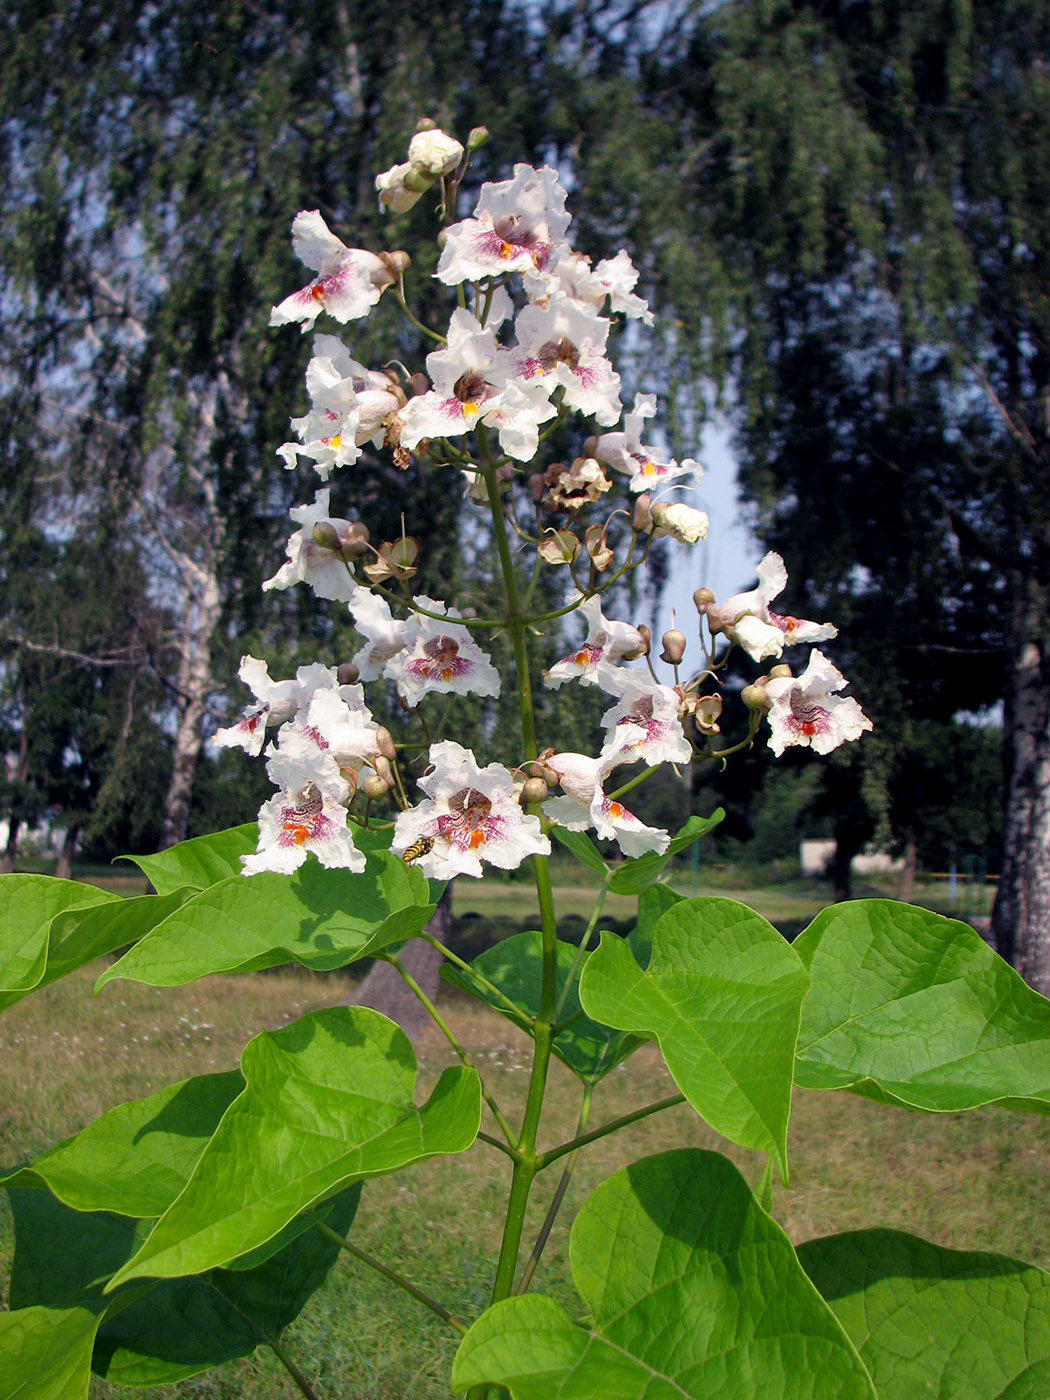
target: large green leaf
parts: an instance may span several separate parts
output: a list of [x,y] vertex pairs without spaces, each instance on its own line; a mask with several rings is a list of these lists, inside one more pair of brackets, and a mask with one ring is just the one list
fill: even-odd
[[924,910],[884,899],[838,905],[823,911],[792,945],[810,972],[811,988],[804,1002],[795,1082],[808,1089],[849,1089],[866,1096],[929,1111],[959,1111],[995,1101],[1018,1108],[1050,1113],[1050,1002],[1038,995],[966,925]]
[[228,1110],[200,1158],[185,1189],[164,1214],[138,1254],[114,1278],[111,1287],[132,1278],[185,1276],[227,1264],[265,1245],[299,1214],[357,1181],[394,1171],[434,1155],[463,1151],[474,1141],[480,1122],[480,1086],[475,1072],[464,1068],[446,1069],[421,1110],[412,1103],[416,1064],[409,1040],[392,1021],[364,1007],[332,1007],[310,1014],[278,1032],[260,1034],[245,1047],[241,1062],[247,1088]]
[[650,965],[643,971],[625,942],[605,934],[583,970],[579,994],[585,1011],[599,1023],[658,1038],[668,1070],[691,1104],[714,1128],[735,1143],[774,1154],[786,1179],[786,1143],[794,1054],[802,1002],[808,983],[804,967],[776,930],[746,906],[723,898],[705,898],[676,902],[654,924]]
[[[11,1191],[16,1240],[9,1299],[13,1309],[45,1308],[50,1310],[87,1309],[97,1314],[108,1308],[95,1339],[92,1370],[124,1385],[145,1385],[176,1381],[252,1351],[262,1340],[275,1339],[322,1283],[340,1248],[315,1230],[301,1232],[277,1254],[247,1272],[216,1270],[191,1278],[132,1284],[108,1300],[101,1293],[107,1278],[136,1251],[149,1227],[137,1221],[108,1213],[77,1213],[45,1191]],[[325,1205],[319,1215],[340,1235],[349,1231],[361,1189],[356,1185]],[[0,1350],[0,1372],[9,1360]]]
[[87,1308],[53,1309],[39,1306],[0,1313],[0,1357],[3,1363],[0,1373],[0,1400],[81,1400],[87,1397],[93,1344],[99,1320],[97,1312]]
[[160,986],[180,985],[215,972],[246,972],[293,962],[317,970],[332,970],[418,935],[434,911],[423,875],[386,851],[370,852],[364,873],[325,869],[311,859],[292,876],[264,873],[248,878],[237,875],[200,892],[164,920],[100,977],[98,987],[115,978],[126,978]]
[[609,888],[612,892],[629,895],[638,893],[656,882],[663,873],[672,857],[705,835],[722,821],[725,815],[723,809],[718,808],[707,818],[691,815],[677,834],[672,838],[666,851],[661,855],[651,852],[639,857],[626,860],[617,868],[609,883]]
[[[543,974],[542,933],[531,930],[505,939],[473,960],[470,966],[500,990],[516,1009],[515,1013],[499,998],[469,974],[447,964],[442,967],[441,977],[485,1002],[530,1033],[532,1021],[540,1008]],[[640,1039],[598,1024],[585,1015],[580,1008],[577,975],[566,997],[558,1020],[571,1023],[554,1038],[552,1052],[583,1080],[597,1082],[642,1043]],[[559,941],[557,945],[557,984],[560,997],[579,952],[574,945]]]
[[452,1367],[454,1389],[494,1382],[505,1386],[519,1400],[684,1400],[831,1400],[876,1400],[875,1390],[849,1339],[802,1269],[785,1234],[760,1207],[735,1167],[717,1154],[688,1149],[645,1159],[609,1178],[584,1205],[572,1227],[570,1249],[573,1278],[591,1316],[580,1327],[551,1299],[527,1295],[496,1304],[469,1329]]
[[872,1376],[881,1400],[912,1400],[926,1395],[968,1400],[1043,1400],[1050,1394],[1050,1274],[1000,1255],[948,1250],[902,1233],[886,1230],[868,1230],[811,1241],[798,1248],[799,1259],[857,1347]]
[[[108,902],[88,909],[67,910],[57,914],[51,924],[44,969],[33,990],[38,990],[95,959],[134,943],[181,906],[193,892],[183,887],[165,896],[140,896]],[[0,993],[0,1011],[20,999],[26,992]]]
[[83,883],[40,875],[11,874],[0,876],[0,1008],[10,1004],[40,984],[47,965],[52,925],[57,917],[68,911],[65,929],[68,938],[78,917],[85,917],[94,906],[121,901],[117,895]]
[[156,854],[119,857],[137,865],[150,881],[158,894],[163,895],[184,887],[202,890],[241,872],[240,857],[255,851],[258,843],[258,826],[253,822],[212,834],[186,840]]
[[71,1138],[42,1154],[27,1166],[0,1177],[0,1183],[8,1188],[45,1187],[63,1202],[77,1211],[112,1211],[124,1216],[144,1217],[159,1216],[180,1193],[200,1155],[229,1105],[243,1091],[244,1081],[238,1071],[202,1076],[162,1089],[145,1099],[116,1106]]

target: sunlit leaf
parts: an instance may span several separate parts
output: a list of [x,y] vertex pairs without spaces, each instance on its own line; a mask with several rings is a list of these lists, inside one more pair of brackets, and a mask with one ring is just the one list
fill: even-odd
[[247,972],[294,962],[316,970],[329,970],[377,953],[417,935],[433,914],[427,882],[420,872],[385,851],[370,852],[366,869],[362,874],[326,869],[311,859],[292,876],[264,873],[248,878],[238,875],[205,889],[164,920],[100,977],[98,987],[115,978],[127,978],[159,986],[180,985],[215,972]]
[[10,1188],[45,1187],[68,1206],[81,1211],[109,1211],[128,1216],[159,1216],[178,1195],[226,1109],[245,1086],[239,1071],[202,1076],[169,1086],[144,1099],[114,1107],[77,1134],[44,1153],[27,1166],[0,1178],[0,1184]]
[[86,1400],[90,1376],[90,1364],[95,1335],[99,1320],[98,1314],[86,1308],[54,1309],[37,1306],[0,1313],[0,1358],[4,1359],[0,1379],[0,1400]]
[[1050,1002],[1038,995],[966,924],[889,900],[865,900],[825,909],[792,945],[810,972],[811,987],[804,1003],[795,1082],[810,1089],[849,1089],[873,1098],[930,1111],[958,1111],[993,1102],[1039,1112],[1050,1112]]
[[68,911],[67,936],[76,922],[75,913],[84,918],[93,906],[109,903],[120,903],[118,895],[83,883],[41,875],[9,874],[0,876],[0,994],[13,994],[0,997],[0,1007],[8,1005],[38,985],[45,974],[52,924],[56,917]]
[[163,895],[183,887],[202,890],[241,872],[240,857],[255,851],[258,843],[258,826],[253,822],[216,833],[186,840],[156,854],[124,856],[119,859],[132,861],[149,880],[158,894]]
[[505,1385],[518,1400],[681,1400],[681,1396],[704,1400],[877,1400],[876,1392],[852,1344],[802,1269],[785,1234],[763,1211],[734,1167],[718,1154],[684,1149],[639,1161],[603,1183],[581,1210],[571,1230],[570,1254],[573,1277],[589,1316],[580,1326],[554,1301],[534,1294],[508,1299],[487,1310],[463,1338],[452,1369],[455,1390],[488,1383]]
[[852,1339],[873,1378],[881,1400],[913,1400],[920,1396],[950,1396],[955,1400],[1041,1400],[1050,1393],[1050,1274],[1000,1255],[949,1250],[900,1232],[870,1229],[807,1242],[797,1250],[801,1263]]
[[601,1023],[658,1039],[667,1067],[682,1093],[711,1126],[735,1143],[772,1153],[786,1179],[786,1139],[795,1045],[802,1002],[808,983],[805,969],[778,931],[745,906],[725,898],[705,898],[676,902],[654,924],[650,966],[643,971],[626,942],[606,935],[584,968],[580,985],[581,1003],[590,1016]]
[[241,1063],[247,1089],[229,1108],[201,1156],[184,1191],[167,1210],[138,1254],[116,1275],[112,1285],[138,1277],[178,1277],[225,1265],[266,1244],[300,1213],[358,1181],[394,1171],[436,1155],[462,1151],[474,1141],[480,1122],[480,1087],[474,1071],[460,1067],[444,1071],[426,1104],[418,1110],[412,1101],[417,1066],[409,1041],[395,1024],[367,1008],[343,1006],[320,1010],[275,1033],[261,1033],[244,1048]]

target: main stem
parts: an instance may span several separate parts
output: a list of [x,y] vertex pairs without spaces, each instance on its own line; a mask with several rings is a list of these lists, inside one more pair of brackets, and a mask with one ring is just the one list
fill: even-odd
[[[543,957],[543,976],[540,1008],[533,1024],[534,1052],[527,1099],[518,1142],[518,1159],[514,1165],[504,1231],[492,1294],[493,1303],[510,1296],[512,1291],[530,1189],[538,1168],[537,1136],[551,1051],[552,1029],[555,1017],[557,948],[555,911],[547,856],[535,856],[533,864],[540,914]],[[525,615],[500,500],[495,468],[489,460],[482,467],[488,490],[495,543],[503,576],[507,606],[507,626],[513,650],[523,741],[523,757],[527,761],[538,755],[530,674]],[[480,1400],[485,1387],[476,1392]],[[467,1400],[476,1400],[474,1391]]]

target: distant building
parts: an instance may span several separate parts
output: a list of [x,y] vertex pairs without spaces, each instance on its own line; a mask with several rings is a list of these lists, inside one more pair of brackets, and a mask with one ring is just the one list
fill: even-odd
[[[825,875],[834,853],[836,842],[827,839],[802,841],[800,845],[800,866],[802,876],[817,877]],[[857,875],[898,872],[904,863],[899,857],[894,857],[872,848],[867,848],[854,858],[851,867],[853,873]]]

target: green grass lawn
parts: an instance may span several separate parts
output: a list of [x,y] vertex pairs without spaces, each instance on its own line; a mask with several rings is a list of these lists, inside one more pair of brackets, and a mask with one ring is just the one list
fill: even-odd
[[[943,1245],[1001,1251],[1050,1269],[1050,1224],[1045,1207],[1050,1158],[1050,1120],[993,1109],[943,1118],[883,1108],[851,1096],[799,1093],[794,1106],[790,1142],[792,1183],[775,1191],[774,1213],[795,1241],[844,1229],[881,1225],[905,1228]],[[161,990],[118,981],[91,997],[94,970],[84,970],[20,1002],[0,1019],[3,1109],[0,1115],[0,1162],[13,1165],[76,1130],[113,1104],[193,1074],[233,1066],[243,1043],[260,1029],[279,1027],[309,1010],[344,999],[350,985],[343,974],[314,977],[293,971],[209,979],[188,988]],[[353,1239],[363,1248],[411,1277],[465,1318],[484,1307],[501,1228],[508,1169],[505,1157],[480,1143],[467,1154],[366,1185]],[[446,1400],[453,1338],[433,1316],[365,1266],[341,1261],[288,1334],[289,1349],[327,1400]],[[676,1146],[723,1147],[685,1105],[653,1116],[584,1150],[533,1285],[577,1309],[568,1275],[567,1230],[575,1209],[603,1178],[631,1159]],[[527,1037],[491,1012],[449,991],[442,1008],[507,1113],[521,1108],[529,1065]],[[191,1381],[142,1393],[155,1397],[205,1397],[209,1400],[292,1400],[298,1393],[264,1348],[252,1357]],[[673,1092],[655,1047],[646,1046],[598,1087],[591,1116],[592,1126]],[[572,1135],[578,1111],[579,1090],[569,1073],[554,1063],[540,1146],[549,1147]],[[425,1093],[453,1054],[435,1030],[420,1045],[420,1090]],[[540,1178],[531,1204],[526,1241],[536,1235],[561,1165]],[[758,1155],[728,1147],[728,1154],[755,1184],[762,1164]],[[0,1234],[5,1279],[13,1241],[5,1205]],[[128,1392],[94,1381],[92,1396],[113,1400]]]

